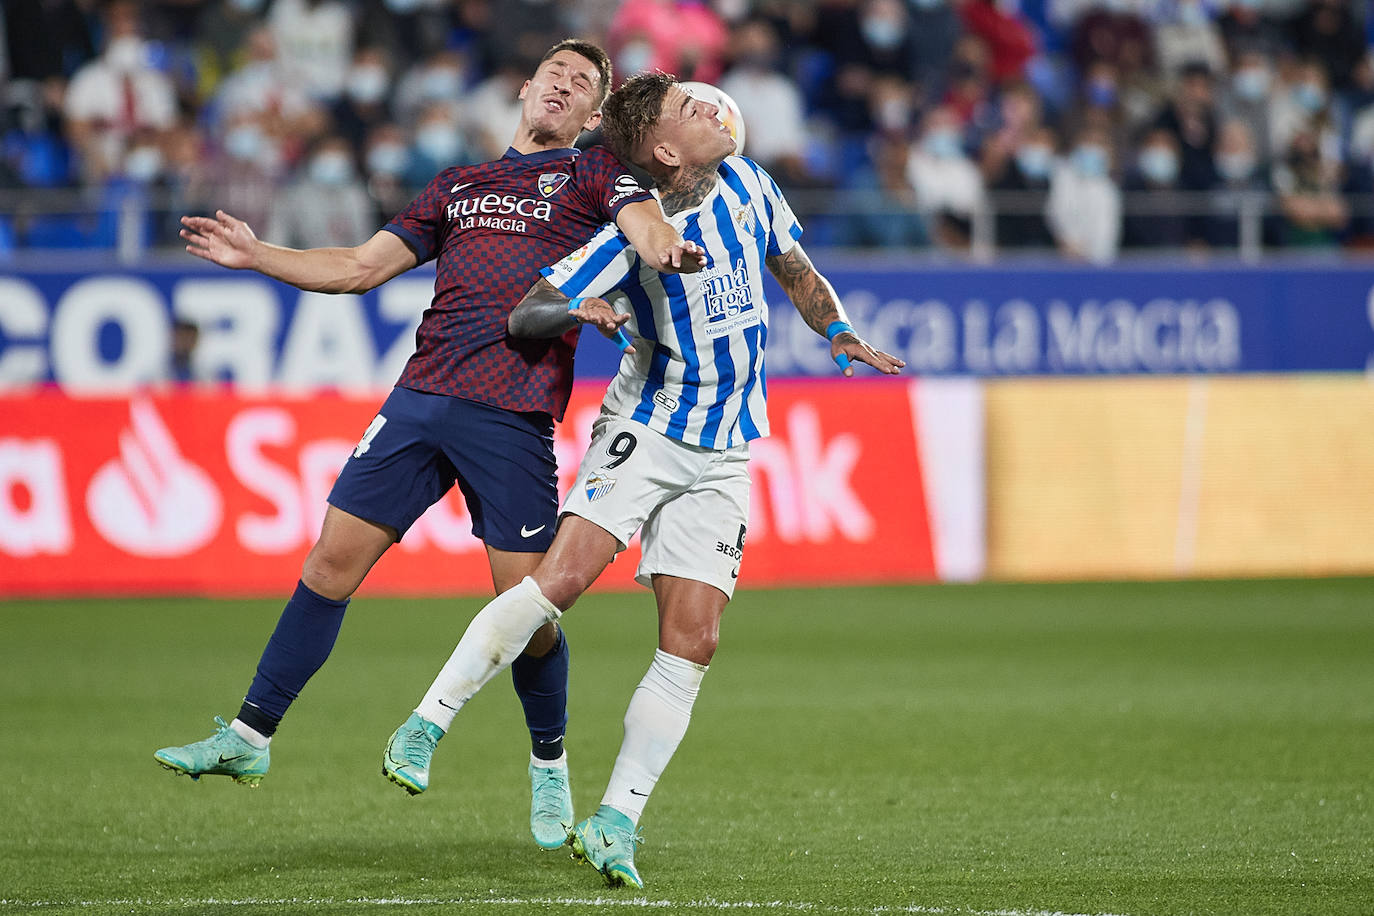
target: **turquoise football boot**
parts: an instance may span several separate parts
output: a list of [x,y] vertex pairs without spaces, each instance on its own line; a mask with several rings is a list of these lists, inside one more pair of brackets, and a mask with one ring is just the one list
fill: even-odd
[[643,889],[643,882],[634,865],[635,844],[644,842],[627,816],[610,806],[602,805],[594,815],[574,826],[568,841],[572,848],[574,859],[588,862],[600,872],[608,885],[613,887],[623,885]]
[[541,849],[550,850],[557,849],[567,844],[574,819],[567,762],[552,767],[536,766],[532,761],[529,767],[532,793],[530,823],[530,828],[536,843]]
[[270,764],[270,748],[259,749],[250,744],[230,728],[221,717],[215,716],[216,732],[206,739],[183,746],[166,747],[154,752],[155,760],[163,767],[196,780],[203,775],[223,775],[231,777],[236,783],[256,787],[267,772]]
[[392,782],[400,786],[412,795],[424,792],[428,786],[431,761],[437,743],[445,734],[443,728],[413,712],[408,719],[393,733],[385,749],[382,772]]

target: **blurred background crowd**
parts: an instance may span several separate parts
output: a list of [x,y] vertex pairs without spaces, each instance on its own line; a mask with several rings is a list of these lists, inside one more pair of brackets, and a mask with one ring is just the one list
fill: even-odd
[[653,68],[718,85],[737,100],[748,128],[747,154],[771,171],[805,221],[810,243],[979,255],[1054,251],[1076,260],[1102,264],[1134,252],[1208,253],[1374,249],[1374,66],[1366,11],[1351,0],[492,0],[6,0],[0,56],[0,251],[175,246],[178,216],[222,208],[250,222],[266,240],[294,246],[353,245],[365,239],[443,167],[501,156],[519,120],[518,89],[549,45],[570,34],[598,41],[610,50],[618,78]]

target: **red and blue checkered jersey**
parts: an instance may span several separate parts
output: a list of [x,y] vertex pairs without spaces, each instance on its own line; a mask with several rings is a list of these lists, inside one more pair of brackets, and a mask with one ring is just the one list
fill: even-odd
[[584,244],[626,204],[651,198],[613,155],[600,146],[585,150],[561,149],[522,154],[511,148],[502,159],[447,169],[434,178],[419,196],[384,227],[407,243],[421,263],[437,257],[435,294],[416,332],[417,347],[396,384],[417,390],[466,398],[511,410],[545,412],[561,420],[570,396],[576,329],[556,339],[522,340],[507,336],[508,314],[540,277],[540,270]]

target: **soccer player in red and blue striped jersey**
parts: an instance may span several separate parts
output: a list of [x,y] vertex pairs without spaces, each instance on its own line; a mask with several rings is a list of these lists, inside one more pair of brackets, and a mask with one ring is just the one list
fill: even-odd
[[[261,243],[246,224],[219,210],[215,217],[184,217],[182,234],[190,253],[232,269],[251,269],[308,291],[363,293],[425,261],[436,259],[435,295],[417,330],[417,347],[395,387],[348,460],[331,493],[321,534],[305,561],[300,581],[268,643],[237,718],[205,740],[156,752],[160,764],[187,775],[224,774],[254,786],[268,770],[270,740],[291,702],[331,652],[349,599],[373,565],[425,510],[458,482],[468,503],[475,535],[486,544],[495,590],[505,592],[534,570],[553,537],[558,505],[552,433],[570,398],[575,332],[550,340],[516,340],[505,331],[509,313],[545,267],[586,242],[602,224],[616,222],[646,260],[668,271],[699,269],[698,250],[665,221],[659,204],[639,187],[626,168],[602,147],[580,152],[571,147],[581,130],[595,128],[611,81],[610,62],[598,46],[571,38],[552,47],[521,90],[522,120],[510,149],[498,160],[444,170],[391,222],[358,247],[297,250]],[[562,846],[572,815],[562,737],[566,721],[567,643],[553,622],[534,634],[512,673],[532,737],[532,829],[540,846]],[[403,787],[415,794],[427,788],[428,774],[409,768]]]

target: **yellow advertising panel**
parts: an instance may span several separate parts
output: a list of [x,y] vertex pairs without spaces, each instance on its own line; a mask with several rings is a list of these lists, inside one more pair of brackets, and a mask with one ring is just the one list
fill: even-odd
[[990,578],[1020,580],[1047,579],[1374,574],[1374,383],[1357,374],[1212,377],[1045,379],[988,382],[985,390],[988,500],[987,569]]

